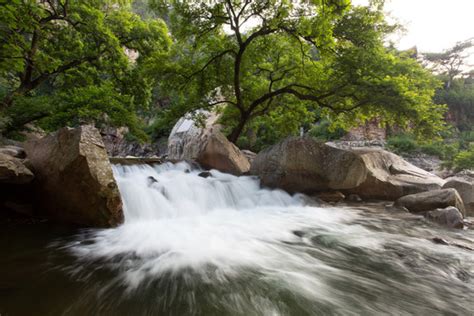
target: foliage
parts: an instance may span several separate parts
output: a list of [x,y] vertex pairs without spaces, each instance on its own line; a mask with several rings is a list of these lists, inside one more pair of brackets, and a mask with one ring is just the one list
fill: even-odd
[[459,171],[467,169],[474,170],[474,145],[471,145],[468,150],[462,151],[457,154],[454,158],[453,162],[453,166],[455,171]]
[[[130,12],[129,1],[91,0],[78,1],[44,0],[14,0],[0,6],[0,35],[2,39],[0,46],[0,73],[2,89],[0,112],[6,122],[4,128],[10,131],[20,128],[29,122],[37,122],[48,129],[53,129],[67,124],[72,125],[87,122],[127,125],[143,138],[144,134],[139,131],[139,122],[135,113],[146,111],[151,99],[151,90],[154,85],[153,78],[147,76],[143,68],[148,60],[166,52],[171,44],[166,26],[161,20],[144,21],[137,15]],[[136,60],[127,56],[126,51],[136,53]]]
[[390,150],[398,154],[411,153],[415,152],[419,147],[415,139],[415,138],[410,135],[406,134],[401,134],[393,136],[387,139],[387,145]]
[[423,153],[424,154],[435,156],[443,160],[442,166],[448,169],[452,169],[455,171],[459,171],[465,169],[474,169],[474,144],[472,144],[471,134],[462,133],[459,135],[451,135],[451,138],[447,138],[441,141],[420,141],[409,134],[401,134],[390,137],[387,142],[387,145],[390,150],[398,154],[406,156]]
[[447,161],[451,161],[458,152],[463,148],[460,142],[450,138],[438,140],[424,140],[416,139],[413,135],[405,133],[392,136],[387,139],[387,147],[392,151],[398,154],[403,155],[425,154],[427,155],[436,156],[441,159]]
[[463,131],[472,131],[474,127],[474,80],[470,78],[460,78],[454,79],[449,89],[440,89],[436,92],[435,101],[440,104],[447,104],[449,108],[449,119],[455,122],[458,128]]
[[330,121],[326,119],[323,119],[311,128],[308,133],[311,136],[320,140],[326,141],[339,139],[344,136],[347,132],[347,131],[342,128],[334,127],[332,126]]
[[249,130],[257,131],[258,137],[273,139],[285,134],[272,124],[260,129],[262,122],[273,124],[279,120],[285,121],[280,126],[288,134],[297,133],[298,128],[305,123],[301,116],[288,113],[321,113],[344,128],[373,117],[379,117],[386,123],[416,127],[416,133],[434,134],[443,128],[442,122],[444,107],[433,104],[432,97],[439,82],[413,59],[383,45],[385,36],[396,28],[385,21],[380,0],[372,7],[355,7],[346,0],[303,1],[299,2],[276,0],[264,1],[230,0],[214,2],[177,1],[173,2],[155,0],[154,4],[158,11],[169,19],[172,32],[176,39],[172,59],[173,65],[154,72],[164,75],[161,90],[180,102],[173,105],[185,112],[195,109],[225,104],[223,121],[228,128],[229,139],[235,141]]
[[444,77],[445,85],[446,89],[449,89],[455,78],[462,74],[467,58],[469,55],[468,50],[474,47],[474,38],[473,38],[456,43],[454,46],[440,53],[423,53],[424,64],[429,67],[438,74]]

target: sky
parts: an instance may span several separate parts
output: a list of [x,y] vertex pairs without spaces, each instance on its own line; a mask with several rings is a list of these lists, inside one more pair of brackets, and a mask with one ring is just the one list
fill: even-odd
[[[407,49],[416,45],[419,52],[440,52],[453,46],[456,42],[468,39],[474,37],[474,0],[386,0],[385,11],[388,13],[406,28],[406,33],[394,36],[393,39],[399,49]],[[353,4],[367,4],[368,0],[352,0]]]

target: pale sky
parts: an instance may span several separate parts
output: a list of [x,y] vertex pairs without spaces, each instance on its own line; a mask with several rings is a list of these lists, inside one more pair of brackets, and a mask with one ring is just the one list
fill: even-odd
[[[406,49],[417,45],[419,52],[439,52],[452,46],[457,42],[474,37],[474,0],[386,0],[385,11],[388,13],[406,28],[406,33],[397,35],[392,39],[396,42],[399,49]],[[367,4],[368,0],[352,0],[353,4]]]

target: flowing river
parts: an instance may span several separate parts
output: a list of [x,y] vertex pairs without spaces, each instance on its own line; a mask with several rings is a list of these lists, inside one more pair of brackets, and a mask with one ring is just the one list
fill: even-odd
[[114,172],[124,201],[125,223],[118,228],[80,230],[45,224],[1,229],[0,247],[7,255],[0,259],[0,315],[263,315],[472,315],[474,308],[474,251],[433,243],[434,236],[472,245],[474,237],[473,231],[458,231],[443,229],[414,215],[386,211],[381,204],[321,207],[314,206],[304,195],[292,196],[282,191],[262,189],[257,179],[250,177],[237,177],[213,171],[207,179],[197,175],[202,171],[183,163],[154,166],[114,166]]

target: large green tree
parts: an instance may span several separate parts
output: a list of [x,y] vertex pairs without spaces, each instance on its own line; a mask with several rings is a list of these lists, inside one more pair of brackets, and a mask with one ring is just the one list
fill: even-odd
[[434,105],[431,100],[438,82],[413,59],[384,46],[385,36],[395,28],[385,22],[382,11],[382,1],[373,1],[371,7],[353,7],[348,0],[323,0],[301,1],[269,0],[260,1],[240,0],[204,1],[164,1],[154,0],[154,4],[170,22],[173,35],[176,41],[173,57],[174,67],[161,70],[168,75],[162,86],[162,91],[174,91],[173,100],[182,105],[182,111],[224,104],[224,121],[230,126],[229,139],[235,142],[247,126],[263,117],[279,118],[280,126],[290,126],[294,129],[305,120],[315,115],[329,117],[340,125],[356,124],[370,117],[382,117],[384,121],[404,126],[414,126],[427,133],[441,129],[442,107]]
[[171,43],[165,23],[157,19],[145,21],[130,11],[130,1],[94,0],[71,1],[67,0],[10,0],[0,4],[0,82],[1,88],[0,113],[3,117],[4,129],[10,130],[38,120],[51,128],[88,122],[104,121],[111,124],[126,125],[136,128],[138,121],[135,113],[142,107],[149,103],[153,81],[143,70],[147,60],[165,54]]

